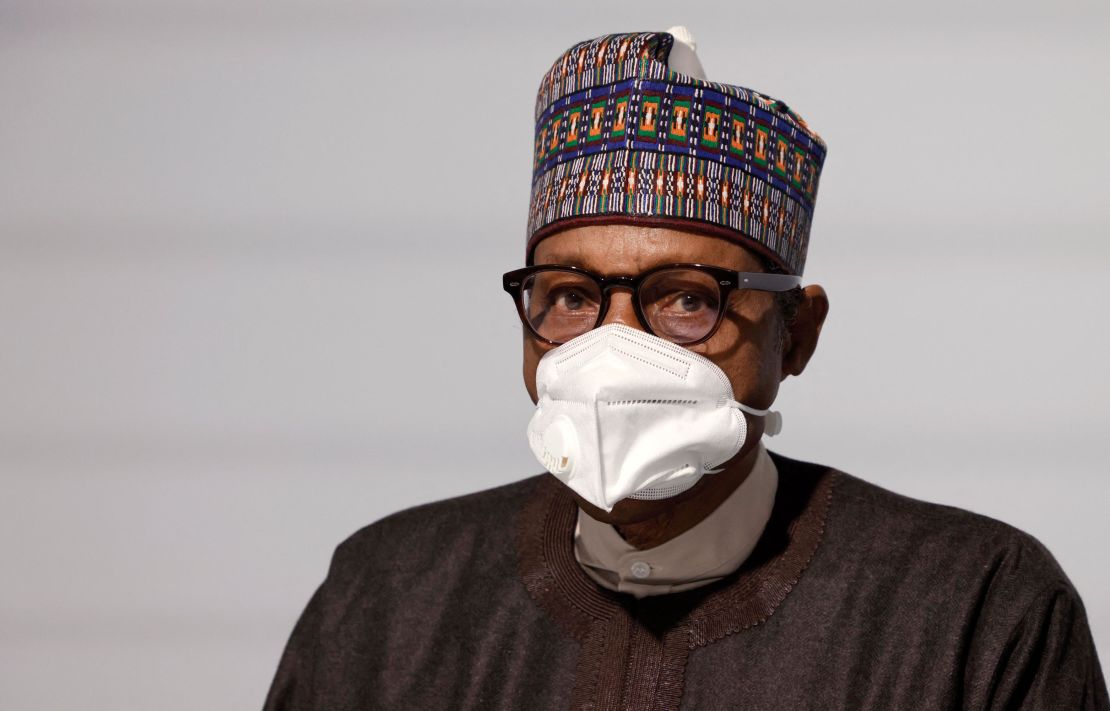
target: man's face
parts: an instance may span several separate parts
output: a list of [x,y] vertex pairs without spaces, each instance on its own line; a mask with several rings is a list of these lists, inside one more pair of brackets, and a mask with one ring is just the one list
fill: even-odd
[[[720,328],[706,341],[688,348],[711,359],[729,378],[736,400],[755,408],[766,409],[775,400],[780,382],[788,375],[800,373],[814,347],[828,304],[820,287],[806,287],[797,324],[784,335],[773,292],[733,290]],[[761,261],[743,246],[721,239],[674,229],[625,225],[607,225],[566,229],[541,241],[534,250],[534,264],[558,264],[578,266],[603,276],[633,276],[657,266],[674,263],[699,263],[750,272],[764,272]],[[678,502],[696,496],[713,478],[707,477],[685,493],[670,499],[651,501],[624,499],[608,513],[579,499],[579,504],[594,518],[619,525],[656,517]],[[536,372],[540,358],[555,347],[537,340],[525,328],[523,373],[526,386],[533,401],[537,401]],[[609,308],[603,323],[618,323],[644,331],[635,314],[630,291],[618,289],[611,291]],[[763,433],[763,420],[746,415],[749,432],[743,448],[729,464],[741,461],[755,449]]]

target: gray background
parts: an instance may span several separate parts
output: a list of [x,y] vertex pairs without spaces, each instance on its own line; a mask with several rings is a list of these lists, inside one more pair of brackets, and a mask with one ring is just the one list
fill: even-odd
[[402,507],[512,481],[538,471],[522,435],[531,407],[520,381],[520,330],[499,273],[521,264],[530,167],[532,100],[541,73],[571,43],[606,32],[691,26],[710,77],[749,86],[788,101],[828,142],[807,278],[826,285],[834,307],[810,370],[781,391],[786,432],[770,446],[792,456],[829,463],[896,491],[981,512],[1030,531],[1051,549],[1083,596],[1103,659],[1110,655],[1106,440],[1110,420],[1106,305],[1110,260],[1107,199],[1108,7],[1107,2],[723,2],[719,4],[548,2],[415,3],[176,0],[6,1],[0,1],[0,701],[1,709],[240,709],[260,706],[288,631],[324,572],[333,546],[359,527]]

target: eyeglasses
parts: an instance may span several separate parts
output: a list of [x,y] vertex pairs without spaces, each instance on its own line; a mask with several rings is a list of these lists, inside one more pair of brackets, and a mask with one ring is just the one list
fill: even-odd
[[787,291],[800,285],[801,277],[783,274],[743,272],[701,264],[672,264],[657,267],[635,276],[603,277],[578,267],[563,265],[538,265],[508,272],[503,275],[503,288],[514,298],[522,322],[535,337],[549,344],[559,345],[598,327],[606,315],[611,290],[616,288],[630,289],[636,317],[649,333],[684,346],[703,342],[711,337],[723,319],[729,295],[733,290],[748,289],[775,292]]

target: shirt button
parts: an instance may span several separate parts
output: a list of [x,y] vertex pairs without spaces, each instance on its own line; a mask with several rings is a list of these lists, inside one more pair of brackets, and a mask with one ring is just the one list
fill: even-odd
[[648,563],[641,561],[633,562],[630,567],[631,574],[638,579],[645,579],[649,577],[651,572],[651,567]]

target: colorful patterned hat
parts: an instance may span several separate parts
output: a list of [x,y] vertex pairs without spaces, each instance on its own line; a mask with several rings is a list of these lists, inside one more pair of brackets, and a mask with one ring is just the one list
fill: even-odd
[[784,103],[745,88],[706,81],[668,68],[668,61],[675,38],[669,32],[612,34],[576,44],[557,60],[541,82],[536,103],[535,151],[527,250],[529,264],[537,242],[555,232],[572,226],[629,222],[697,231],[730,239],[763,254],[794,275],[803,272],[819,176],[826,152],[825,143]]

